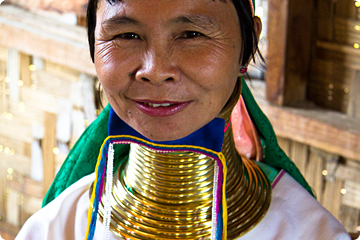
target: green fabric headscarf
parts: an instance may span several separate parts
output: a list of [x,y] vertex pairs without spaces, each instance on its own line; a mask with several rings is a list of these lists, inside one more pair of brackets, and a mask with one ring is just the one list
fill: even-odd
[[[97,159],[101,146],[104,140],[108,135],[108,125],[110,106],[108,104],[95,121],[87,128],[71,150],[64,162],[61,168],[57,174],[43,201],[43,207],[62,193],[68,187],[83,177],[94,172]],[[288,173],[308,191],[313,195],[312,190],[296,166],[286,155],[278,145],[276,137],[271,124],[257,104],[244,80],[243,80],[242,94],[245,104],[253,122],[257,129],[259,134],[264,141],[265,149],[263,162],[277,169],[283,169]],[[115,145],[115,158],[114,166],[119,165],[121,161],[127,158],[129,151],[129,145],[119,145]]]

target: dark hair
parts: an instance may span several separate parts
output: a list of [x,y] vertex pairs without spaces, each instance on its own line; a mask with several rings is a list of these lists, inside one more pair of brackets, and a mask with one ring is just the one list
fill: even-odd
[[[258,43],[255,32],[254,26],[254,22],[252,16],[252,12],[249,0],[232,0],[237,12],[239,19],[240,28],[242,41],[243,43],[242,50],[242,65],[246,66],[251,56],[255,62],[254,56],[257,51],[258,53]],[[94,62],[95,35],[94,35],[96,24],[96,15],[98,4],[98,0],[89,0],[87,11],[87,21],[88,39],[91,57],[93,62]],[[106,0],[112,4],[116,1],[122,1],[120,0]]]

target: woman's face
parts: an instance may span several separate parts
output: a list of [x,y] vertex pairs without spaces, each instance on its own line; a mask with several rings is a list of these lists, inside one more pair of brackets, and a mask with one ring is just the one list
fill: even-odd
[[95,31],[95,64],[98,76],[108,99],[114,110],[121,119],[146,137],[156,141],[166,141],[182,138],[201,128],[216,117],[222,109],[232,93],[235,86],[240,68],[241,39],[238,18],[235,8],[230,1],[206,0],[123,0],[112,5],[105,0],[100,0],[97,13],[97,25]]

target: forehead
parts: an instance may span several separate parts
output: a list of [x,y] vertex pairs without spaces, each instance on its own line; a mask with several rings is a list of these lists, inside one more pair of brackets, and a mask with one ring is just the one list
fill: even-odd
[[[153,5],[158,3],[161,5],[165,3],[174,3],[179,0],[98,0],[98,5],[101,4],[108,4],[112,5],[121,4],[138,3],[146,5],[148,4]],[[189,2],[194,2],[192,3],[200,2],[202,1],[206,3],[217,2],[226,3],[230,2],[231,3],[233,1],[223,0],[197,0],[193,1],[181,0],[178,2],[189,4]]]
[[234,21],[238,22],[237,13],[234,6],[231,1],[219,0],[120,0],[111,1],[107,0],[99,0],[98,8],[97,12],[100,16],[102,20],[105,20],[119,15],[133,18],[153,21],[160,20],[167,20],[184,15],[204,16],[208,18],[209,20],[221,22]]

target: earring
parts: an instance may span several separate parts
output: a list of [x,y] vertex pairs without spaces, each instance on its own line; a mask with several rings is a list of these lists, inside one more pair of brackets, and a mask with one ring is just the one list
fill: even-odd
[[247,71],[247,67],[243,66],[242,66],[240,70],[240,74],[245,74]]

